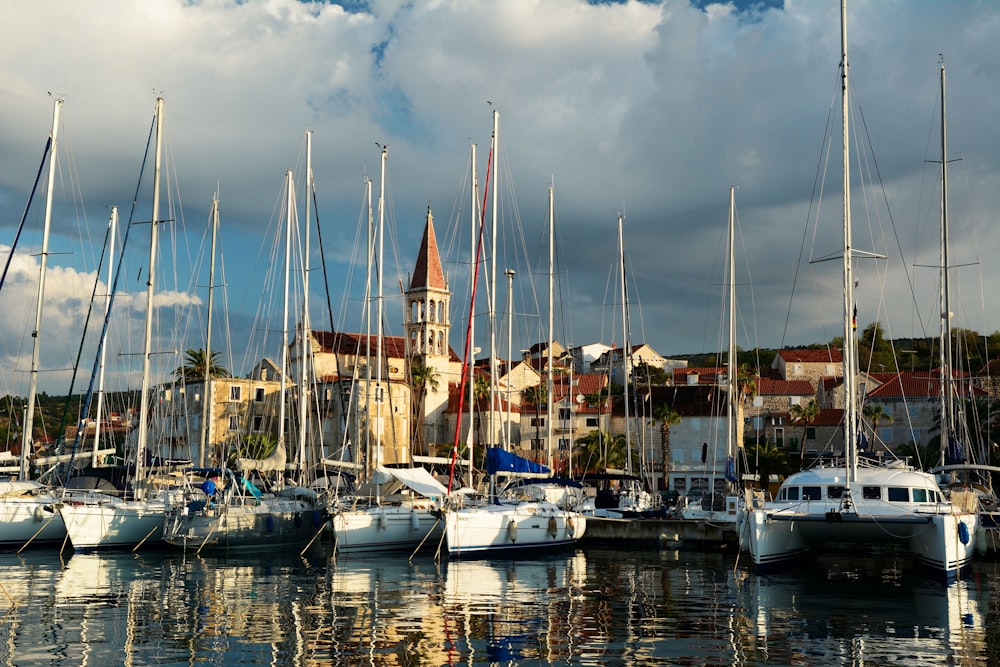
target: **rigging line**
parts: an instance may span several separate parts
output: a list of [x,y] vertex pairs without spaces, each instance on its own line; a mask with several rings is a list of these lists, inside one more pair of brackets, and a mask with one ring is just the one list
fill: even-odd
[[19,239],[24,227],[29,210],[46,163],[46,157],[48,156],[52,142],[51,134],[46,142],[43,153],[36,176],[23,213],[21,218],[5,264],[3,272],[0,276],[0,290],[2,288],[7,276],[9,268],[15,253]]
[[[157,120],[155,112],[154,114],[141,164],[138,179],[132,202],[128,220],[122,240],[122,254],[115,272],[115,276],[110,291],[109,299],[100,336],[84,405],[81,411],[81,415],[89,414],[93,390],[98,374],[102,349],[105,343],[119,281],[124,264],[124,253],[131,230],[134,225],[134,218],[147,161],[149,157],[149,150],[155,134]],[[75,437],[73,445],[73,452],[77,450],[83,429],[79,428]]]
[[[905,257],[901,244],[893,215],[889,203],[883,180],[882,180],[877,158],[872,148],[872,143],[867,124],[862,108],[858,104],[858,112],[867,142],[872,161],[889,218],[897,248],[901,258]],[[916,295],[914,285],[905,261],[901,262],[914,305],[917,313],[918,321],[921,331],[925,330],[916,299]]]
[[[816,215],[818,219],[820,203],[817,199],[817,191],[822,192],[822,186],[825,179],[825,165],[828,161],[829,149],[829,142],[832,141],[831,130],[835,104],[831,99],[823,140],[820,145],[820,149],[816,167],[811,195],[798,256],[793,277],[791,293],[787,312],[778,349],[784,349],[791,315],[792,307],[802,265],[810,223],[813,218],[813,206],[816,205]],[[839,93],[842,80],[839,72],[836,81],[834,99]],[[814,225],[814,243],[816,230],[818,225]],[[822,150],[826,143],[826,151]]]

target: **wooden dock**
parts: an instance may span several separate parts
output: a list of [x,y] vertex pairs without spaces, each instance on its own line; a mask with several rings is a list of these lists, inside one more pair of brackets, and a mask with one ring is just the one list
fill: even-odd
[[734,526],[697,520],[675,519],[621,519],[597,517],[587,517],[586,531],[582,539],[584,542],[662,548],[693,548],[738,549],[738,538]]

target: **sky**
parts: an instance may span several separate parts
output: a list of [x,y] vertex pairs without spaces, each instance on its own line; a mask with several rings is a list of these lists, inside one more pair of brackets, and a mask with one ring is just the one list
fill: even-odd
[[[478,180],[483,187],[495,110],[500,117],[496,307],[505,323],[497,330],[500,357],[545,338],[548,306],[548,190],[552,185],[556,245],[554,337],[568,344],[623,343],[617,220],[622,214],[632,343],[647,342],[664,355],[719,351],[725,344],[721,330],[729,187],[736,189],[738,344],[743,348],[825,343],[842,332],[840,263],[808,260],[837,253],[841,243],[840,18],[836,0],[770,2],[517,0],[299,2],[295,0],[106,0],[7,4],[0,34],[0,256],[6,260],[48,137],[55,98],[63,99],[40,346],[39,387],[63,394],[78,355],[83,387],[90,381],[104,298],[86,323],[91,297],[108,293],[105,269],[94,287],[111,205],[128,221],[158,95],[164,98],[165,139],[155,331],[158,381],[182,361],[178,352],[204,346],[208,287],[208,224],[213,196],[221,202],[212,348],[240,375],[263,354],[278,358],[280,345],[256,343],[280,330],[285,172],[294,170],[297,222],[304,222],[304,137],[312,131],[312,161],[325,265],[313,230],[309,249],[309,310],[314,329],[363,330],[365,179],[372,178],[376,204],[381,184],[380,146],[387,146],[383,302],[387,333],[401,334],[399,284],[408,282],[429,205],[453,291],[451,344],[461,355],[469,301],[470,145],[476,143]],[[946,64],[951,254],[954,324],[987,333],[1000,328],[996,295],[1000,156],[1000,4],[988,1],[856,0],[847,9],[854,143],[853,217],[856,246],[889,257],[858,263],[859,325],[879,319],[891,337],[938,334],[940,63]],[[46,180],[44,174],[0,296],[0,393],[24,394],[30,370]],[[152,192],[148,170],[138,195],[109,332],[108,386],[136,386],[136,344],[143,327]],[[482,297],[477,306],[476,345],[487,351]],[[515,268],[512,306],[506,304],[503,269]]]

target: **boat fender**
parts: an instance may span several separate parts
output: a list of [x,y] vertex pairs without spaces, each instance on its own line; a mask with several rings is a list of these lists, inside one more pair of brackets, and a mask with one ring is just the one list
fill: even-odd
[[411,513],[410,521],[411,523],[411,527],[414,531],[419,530],[420,524],[419,517],[415,511]]
[[274,530],[274,519],[272,515],[267,516],[266,524],[267,532],[272,534]]
[[570,538],[575,537],[576,530],[575,521],[574,517],[568,517],[566,521],[566,533]]
[[988,548],[987,544],[988,536],[985,528],[981,525],[976,528],[976,542],[975,544],[977,553],[981,556],[986,556]]
[[960,521],[958,524],[958,532],[960,541],[964,545],[968,545],[970,537],[968,527],[965,522]]
[[379,514],[379,527],[383,530],[387,529],[388,518],[384,511]]
[[509,538],[511,542],[516,542],[517,538],[518,528],[516,521],[513,519],[511,519],[508,524],[507,530]]
[[548,532],[551,537],[554,538],[556,537],[558,530],[558,523],[556,517],[549,517],[548,528]]
[[34,520],[37,522],[42,522],[44,519],[44,511],[42,505],[36,505],[34,512]]
[[302,520],[301,513],[295,513],[294,518],[294,526],[299,529],[302,525]]

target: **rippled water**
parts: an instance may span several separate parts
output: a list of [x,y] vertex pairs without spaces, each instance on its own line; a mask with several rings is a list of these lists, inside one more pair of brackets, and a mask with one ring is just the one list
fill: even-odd
[[1000,570],[996,563],[979,563],[971,579],[948,587],[922,578],[889,559],[838,558],[794,575],[755,577],[733,555],[647,550],[628,551],[591,547],[532,560],[435,562],[431,556],[332,559],[327,549],[316,548],[306,556],[194,557],[174,553],[58,555],[45,551],[0,555],[0,665],[256,665],[519,665],[523,664],[622,665],[985,665],[997,663]]

